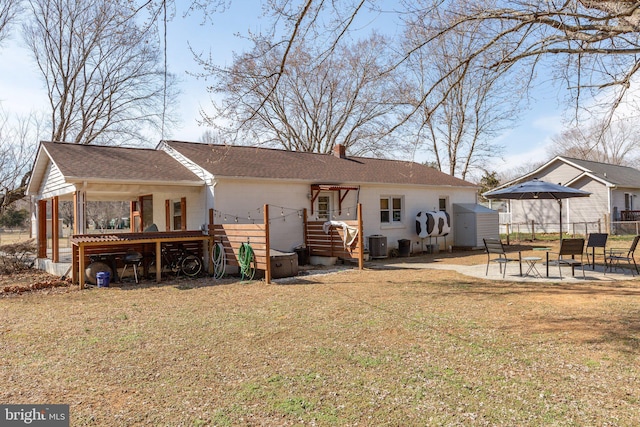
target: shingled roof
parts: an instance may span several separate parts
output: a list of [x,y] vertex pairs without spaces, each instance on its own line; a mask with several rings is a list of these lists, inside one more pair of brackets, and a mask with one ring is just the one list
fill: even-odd
[[194,174],[165,152],[160,150],[140,148],[131,148],[52,142],[42,142],[41,145],[65,178],[69,181],[76,179],[86,180],[91,179],[96,180],[138,182],[202,182]]
[[640,171],[630,167],[572,158],[562,156],[558,158],[579,168],[595,177],[620,187],[640,187]]
[[214,176],[300,180],[312,181],[318,183],[375,183],[470,187],[476,187],[471,183],[448,175],[428,166],[413,162],[359,157],[342,157],[332,154],[321,154],[242,146],[221,145],[174,141],[164,141],[164,144],[189,159]]

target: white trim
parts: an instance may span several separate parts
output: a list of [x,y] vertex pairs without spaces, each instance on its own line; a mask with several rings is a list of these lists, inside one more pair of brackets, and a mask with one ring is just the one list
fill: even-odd
[[585,172],[581,174],[570,180],[565,184],[563,185],[569,186],[572,184],[585,177],[585,176],[590,178],[601,183],[602,184],[608,187],[615,187],[617,186],[609,181],[605,180],[600,177],[595,175],[590,172]]

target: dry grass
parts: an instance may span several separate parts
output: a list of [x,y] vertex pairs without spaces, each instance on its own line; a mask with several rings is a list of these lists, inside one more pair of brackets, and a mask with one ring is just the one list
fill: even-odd
[[[557,284],[491,282],[462,276],[454,272],[429,270],[353,270],[330,274],[303,276],[291,283],[266,285],[262,282],[214,284],[210,279],[81,291],[52,290],[0,298],[0,401],[7,403],[70,403],[73,426],[334,425],[636,425],[640,415],[640,287],[638,282]],[[455,262],[483,262],[483,255],[469,252]]]

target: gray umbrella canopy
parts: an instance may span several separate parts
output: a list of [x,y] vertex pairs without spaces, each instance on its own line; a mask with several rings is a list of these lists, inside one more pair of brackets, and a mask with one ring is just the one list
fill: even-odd
[[540,199],[553,199],[558,201],[560,213],[560,235],[562,239],[562,199],[577,197],[588,197],[591,193],[581,190],[557,184],[547,182],[536,179],[516,184],[505,188],[488,191],[482,195],[488,199],[506,199],[517,200]]

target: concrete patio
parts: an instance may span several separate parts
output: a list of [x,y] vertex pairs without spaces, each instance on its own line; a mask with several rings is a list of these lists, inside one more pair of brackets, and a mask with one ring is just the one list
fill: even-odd
[[438,259],[428,262],[421,262],[409,261],[411,258],[396,258],[394,259],[379,260],[366,266],[371,268],[390,269],[396,268],[409,269],[419,269],[452,270],[468,276],[482,279],[518,282],[563,282],[572,283],[588,281],[614,282],[632,280],[640,277],[637,275],[633,276],[629,268],[618,268],[605,273],[602,265],[596,265],[593,271],[590,266],[586,265],[584,270],[585,278],[583,279],[581,267],[576,268],[574,278],[571,274],[571,268],[562,267],[562,279],[557,266],[549,265],[549,277],[546,277],[546,266],[543,262],[539,262],[535,265],[541,277],[534,275],[524,275],[528,267],[523,261],[523,276],[520,276],[520,270],[517,262],[507,264],[504,278],[500,270],[500,266],[494,262],[489,265],[488,274],[485,275],[486,269],[486,262],[481,264],[466,265],[446,263],[446,259]]

